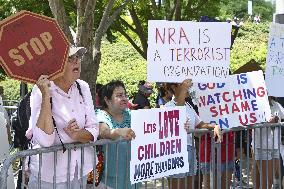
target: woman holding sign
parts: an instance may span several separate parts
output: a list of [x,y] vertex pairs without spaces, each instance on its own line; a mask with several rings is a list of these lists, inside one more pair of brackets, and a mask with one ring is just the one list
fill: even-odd
[[[128,140],[135,138],[135,134],[131,128],[131,118],[129,109],[127,109],[128,101],[124,84],[120,81],[113,81],[103,86],[99,95],[100,97],[100,103],[104,109],[97,111],[97,118],[99,122],[100,130],[99,138],[108,139],[117,139],[122,138]],[[103,176],[100,182],[106,182],[100,184],[98,188],[117,188],[121,189],[126,188],[130,189],[135,186],[130,184],[129,170],[130,154],[130,145],[126,142],[121,142],[117,144],[109,144],[103,148],[105,157],[104,160],[106,166],[104,166]]]
[[64,74],[53,81],[48,80],[48,76],[42,75],[38,80],[32,91],[30,99],[31,115],[28,129],[26,136],[32,140],[32,148],[37,148],[48,147],[62,144],[63,150],[56,151],[56,153],[44,153],[39,155],[31,156],[28,166],[30,167],[31,173],[29,180],[28,188],[37,188],[48,189],[53,188],[54,184],[58,188],[65,189],[69,188],[74,189],[80,188],[80,183],[83,183],[83,188],[86,187],[87,175],[93,168],[94,151],[92,147],[88,147],[84,148],[84,165],[81,164],[81,149],[74,149],[66,151],[64,144],[78,142],[84,143],[89,142],[96,141],[98,134],[98,127],[95,118],[92,98],[89,86],[86,82],[79,80],[81,68],[81,59],[87,49],[81,47],[76,47],[72,46],[69,51],[69,56],[65,68]]
[[[187,118],[187,123],[185,126],[186,131],[197,129],[209,129],[214,131],[214,136],[217,137],[219,142],[222,141],[222,137],[221,130],[219,125],[214,125],[208,124],[203,122],[194,110],[192,106],[188,103],[186,103],[186,99],[189,95],[188,91],[192,84],[191,80],[187,79],[180,84],[174,83],[170,83],[166,84],[166,89],[174,94],[175,98],[169,102],[165,105],[166,107],[177,106],[186,106]],[[179,174],[170,176],[171,180],[170,180],[169,184],[171,188],[181,189],[186,188],[186,182],[189,189],[193,186],[192,180],[197,171],[197,163],[195,151],[192,141],[193,141],[192,135],[188,133],[187,138],[188,145],[187,148],[188,152],[189,172],[184,174]]]

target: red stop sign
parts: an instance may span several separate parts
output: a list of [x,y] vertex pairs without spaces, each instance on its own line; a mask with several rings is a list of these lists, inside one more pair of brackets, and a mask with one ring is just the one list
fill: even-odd
[[0,64],[8,75],[13,78],[26,82],[35,83],[38,79],[40,75],[48,75],[52,80],[62,74],[68,57],[69,43],[64,34],[55,20],[51,18],[26,11],[22,11],[0,22]]

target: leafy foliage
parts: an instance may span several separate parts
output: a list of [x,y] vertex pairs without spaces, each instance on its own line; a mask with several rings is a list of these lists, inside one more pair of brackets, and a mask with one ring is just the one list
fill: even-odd
[[[146,80],[146,69],[147,65],[145,60],[137,52],[133,47],[120,37],[116,43],[111,43],[107,41],[103,41],[102,46],[102,61],[100,65],[97,83],[105,84],[112,80],[122,80],[125,84],[129,95],[132,96],[137,92],[137,85],[140,80]],[[234,71],[244,64],[248,62],[252,59],[255,59],[264,69],[266,57],[269,23],[253,24],[255,23],[246,23],[239,31],[239,35],[235,41],[231,54],[231,69]],[[4,86],[5,93],[4,93],[7,99],[19,99],[19,82],[11,79],[7,79],[0,84],[0,85]],[[150,97],[152,106],[154,104],[156,95],[154,94]]]
[[[230,0],[165,0],[135,0],[130,4],[128,6],[128,11],[125,11],[125,16],[121,16],[111,28],[112,32],[120,32],[145,60],[147,57],[147,36],[148,20],[179,20],[188,21],[199,20],[201,16],[206,16],[213,17],[219,16],[221,3],[225,3]],[[126,19],[130,17],[132,19]]]
[[[171,20],[198,21],[201,16],[207,16],[211,18],[219,17],[224,21],[227,17],[231,18],[235,17],[248,19],[247,10],[248,3],[247,0],[240,0],[236,1],[230,0],[136,0],[128,6],[128,12],[125,12],[125,16],[121,16],[111,28],[113,32],[118,32],[127,39],[130,43],[145,60],[147,57],[147,34],[148,20]],[[253,10],[254,14],[260,15],[261,20],[272,20],[272,17],[274,10],[272,3],[264,0],[253,0]]]
[[246,22],[240,29],[237,37],[234,43],[233,48],[231,52],[231,61],[230,66],[232,71],[234,71],[251,60],[252,59],[253,59],[260,64],[263,69],[265,66],[266,57],[267,51],[267,46],[269,31],[269,22],[257,24],[248,22]]
[[1,86],[3,86],[4,90],[4,99],[13,100],[19,100],[20,98],[20,81],[19,81],[12,79],[11,79],[8,78],[3,81],[1,81]]
[[[236,17],[240,18],[244,18],[247,19],[248,17],[248,1],[246,0],[240,0],[236,1],[229,1],[221,4],[220,17],[223,19]],[[271,21],[274,12],[274,8],[273,4],[269,1],[261,0],[254,0],[253,3],[253,14],[256,15],[260,15],[261,20],[266,21]]]
[[[102,62],[101,60],[97,81],[97,83],[105,84],[113,80],[119,80],[123,81],[126,86],[127,92],[131,98],[137,91],[138,89],[138,82],[141,80],[146,80],[146,61],[128,44],[123,42],[119,42],[110,44],[110,43],[104,40],[102,47]],[[154,102],[155,95],[151,95],[152,102]]]
[[0,0],[0,20],[6,18],[12,14],[22,10],[25,10],[40,14],[47,15],[45,16],[53,17],[50,9],[48,1],[44,0],[29,0],[25,1],[19,0],[8,0],[10,1],[4,0]]
[[[4,99],[11,100],[19,100],[21,99],[20,94],[20,84],[21,82],[17,80],[11,79],[6,77],[5,80],[1,81],[0,86],[3,86],[4,90]],[[32,85],[30,84],[28,84],[28,91],[31,91],[32,89]]]
[[[88,51],[84,60],[84,64],[82,64],[82,69],[86,74],[82,77],[91,84],[96,82],[98,66],[100,61],[100,49],[102,37],[106,35],[109,40],[113,40],[109,27],[120,12],[126,5],[128,1],[124,0],[116,0],[115,2],[107,0],[96,1],[66,0],[61,1],[33,0],[27,0],[23,1],[19,0],[8,0],[10,1],[0,0],[0,20],[6,18],[12,14],[20,11],[21,10],[25,10],[51,17],[54,16],[59,23],[63,31],[69,40],[73,41],[69,27],[70,26],[76,31],[77,29],[76,44],[78,45],[86,47]],[[0,78],[3,78],[5,75],[2,68],[0,70]],[[95,89],[92,86],[91,90],[93,97]],[[58,14],[63,12],[65,14]]]
[[[134,95],[137,91],[137,85],[140,80],[146,80],[146,61],[127,41],[122,35],[116,35],[112,36],[108,32],[107,39],[112,41],[116,38],[118,42],[110,44],[107,40],[102,42],[102,59],[99,70],[97,82],[104,84],[115,79],[121,79],[126,85],[127,91],[130,96]],[[266,56],[269,24],[265,23],[257,24],[246,22],[244,26],[240,29],[231,52],[231,65],[232,72],[244,64],[254,59],[264,67]],[[195,13],[186,12],[185,8],[182,8],[182,20],[191,20],[198,19],[200,15],[207,15],[213,17],[220,15],[228,16],[240,15],[241,13],[246,14],[247,8],[247,1],[243,2],[245,0],[237,1],[222,1],[225,6],[226,10],[222,7],[219,13],[217,0],[208,1],[204,9],[200,9]],[[12,0],[8,1],[4,0],[0,0],[0,19],[6,18],[14,12],[23,9],[52,16],[51,12],[48,5],[48,1],[42,0],[26,0],[28,1]],[[136,3],[134,7],[143,29],[143,33],[147,36],[147,24],[148,19],[165,19],[166,9],[162,8],[160,10],[154,11],[150,0],[145,1],[139,0],[135,0]],[[4,93],[7,99],[19,99],[19,90],[20,82],[6,78],[0,85],[4,87]],[[64,0],[66,11],[69,16],[72,27],[76,27],[76,14],[73,0]],[[99,17],[95,17],[95,21],[94,27],[97,27],[96,23],[99,23],[106,0],[104,1],[98,1],[97,7],[95,13]],[[122,25],[121,27],[128,32],[131,39],[140,47],[141,43],[138,35],[127,27]],[[132,26],[134,25],[131,16],[127,15],[129,11],[125,11],[125,16],[120,17]],[[0,80],[4,78],[0,67]],[[155,95],[151,95],[151,101],[153,105]],[[263,0],[255,0],[255,5]],[[195,0],[194,3],[204,2],[200,0]],[[233,9],[237,4],[240,8]],[[166,3],[170,1],[166,1],[160,1]],[[210,12],[207,10],[210,6]],[[196,3],[193,7],[197,7]]]

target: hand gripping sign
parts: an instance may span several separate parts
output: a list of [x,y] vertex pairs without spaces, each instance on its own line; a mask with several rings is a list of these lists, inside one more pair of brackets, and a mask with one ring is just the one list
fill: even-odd
[[68,58],[69,42],[55,20],[51,18],[26,11],[22,11],[16,14],[15,14],[0,22],[0,64],[8,75],[12,78],[31,83],[35,83],[41,74],[48,75],[51,80],[63,74],[65,64]]

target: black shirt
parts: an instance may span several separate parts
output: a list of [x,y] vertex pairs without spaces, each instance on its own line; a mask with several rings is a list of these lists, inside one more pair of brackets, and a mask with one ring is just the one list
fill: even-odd
[[148,99],[142,94],[138,92],[133,101],[133,104],[139,104],[134,108],[137,109],[144,109],[144,107],[149,106],[150,108],[150,103]]

